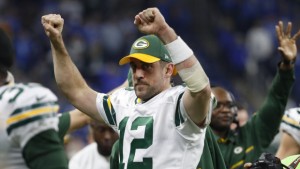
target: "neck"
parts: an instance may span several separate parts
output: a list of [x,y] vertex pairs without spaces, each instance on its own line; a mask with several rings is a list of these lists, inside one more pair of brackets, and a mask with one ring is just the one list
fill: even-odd
[[222,131],[214,129],[213,127],[212,129],[214,133],[215,134],[220,137],[222,138],[226,138],[228,134],[229,130]]
[[170,83],[169,85],[165,86],[162,90],[158,91],[150,97],[145,99],[141,99],[143,103],[147,102],[148,101],[157,95],[166,90],[172,87]]

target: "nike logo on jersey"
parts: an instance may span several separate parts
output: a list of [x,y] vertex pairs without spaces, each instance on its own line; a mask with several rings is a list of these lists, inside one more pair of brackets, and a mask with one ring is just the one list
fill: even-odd
[[164,57],[166,60],[170,59],[170,58],[166,53]]
[[38,102],[42,100],[47,97],[45,94],[44,96],[38,97],[37,95],[36,100]]

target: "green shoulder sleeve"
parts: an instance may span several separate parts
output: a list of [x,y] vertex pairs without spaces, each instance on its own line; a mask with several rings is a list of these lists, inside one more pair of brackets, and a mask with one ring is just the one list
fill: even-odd
[[47,130],[35,136],[31,139],[29,141],[25,146],[22,152],[24,158],[26,163],[30,169],[68,169],[68,160],[64,150],[64,147],[56,131],[51,129],[52,130]]
[[70,116],[69,112],[64,112],[66,113],[62,113],[62,114],[59,118],[58,131],[59,129],[58,134],[60,139],[63,140],[63,139],[67,132],[70,126]]

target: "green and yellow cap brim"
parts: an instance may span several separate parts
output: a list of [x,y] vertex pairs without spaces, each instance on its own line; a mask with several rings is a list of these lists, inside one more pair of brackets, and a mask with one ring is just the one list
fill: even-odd
[[131,60],[131,58],[134,58],[146,63],[152,63],[156,62],[160,60],[161,59],[147,54],[141,53],[134,53],[132,54],[131,54],[122,58],[119,62],[119,65],[123,65],[129,63]]
[[[146,63],[153,63],[159,61],[160,59],[156,57],[153,57],[153,56],[141,53],[135,53],[124,57],[119,61],[119,65],[123,65],[128,63],[131,62],[131,58],[134,58]],[[175,69],[174,67],[173,74],[171,74],[175,76],[177,73],[176,67]]]

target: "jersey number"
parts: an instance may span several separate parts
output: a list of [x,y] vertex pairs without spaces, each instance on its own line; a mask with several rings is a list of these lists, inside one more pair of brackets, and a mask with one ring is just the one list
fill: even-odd
[[[140,126],[145,126],[145,129],[144,138],[136,138],[132,140],[130,148],[130,152],[128,160],[128,167],[126,168],[137,169],[152,169],[152,158],[143,158],[143,162],[135,162],[133,161],[135,156],[136,150],[139,149],[145,149],[151,146],[153,142],[153,117],[137,117],[132,123],[131,130],[136,130]],[[125,129],[128,121],[128,117],[126,117],[120,122],[119,126],[120,134],[120,162],[120,169],[124,169],[124,163],[122,163],[123,159],[123,145]]]
[[24,90],[23,88],[17,87],[12,87],[12,88],[4,90],[1,94],[0,92],[0,100],[1,100],[5,92],[6,94],[7,92],[11,94],[11,98],[7,101],[10,103],[14,102],[17,98]]

